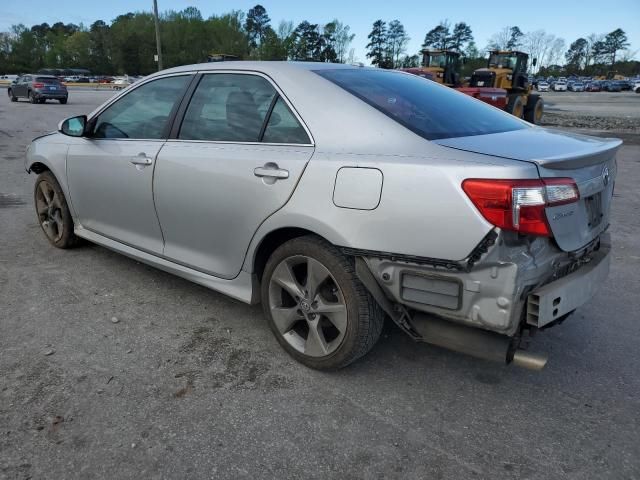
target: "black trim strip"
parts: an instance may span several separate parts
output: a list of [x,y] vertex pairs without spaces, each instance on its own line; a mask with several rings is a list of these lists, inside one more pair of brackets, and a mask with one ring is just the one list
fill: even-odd
[[264,119],[263,124],[259,133],[258,142],[262,142],[269,121],[274,108],[277,101],[280,97],[279,93],[276,91],[275,95],[271,102]]
[[469,271],[473,268],[474,264],[484,255],[495,242],[498,236],[495,230],[491,230],[474,249],[465,260],[461,261],[434,258],[369,250],[346,247],[340,247],[342,251],[345,255],[360,257],[370,257],[403,262],[432,266],[435,268],[444,268],[448,270]]
[[393,261],[399,261],[418,264],[424,264],[436,267],[443,267],[449,270],[464,270],[465,266],[457,261],[441,259],[394,253],[344,247],[340,247],[344,254],[352,256],[371,257],[390,260]]
[[193,76],[192,80],[186,89],[182,98],[175,110],[175,113],[171,123],[171,127],[168,133],[167,139],[177,139],[184,119],[185,114],[197,87],[202,79],[203,75],[202,73],[197,73]]

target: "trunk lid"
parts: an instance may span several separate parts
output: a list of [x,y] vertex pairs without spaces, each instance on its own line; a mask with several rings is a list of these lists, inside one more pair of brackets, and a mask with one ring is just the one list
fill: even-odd
[[558,245],[563,251],[574,251],[583,248],[599,236],[609,225],[610,206],[616,175],[615,155],[622,143],[620,139],[606,138],[599,138],[535,127],[514,131],[494,134],[434,140],[437,144],[466,151],[533,163],[537,166],[541,178],[569,177],[576,182],[580,195],[578,202],[546,208],[546,213],[549,224]]

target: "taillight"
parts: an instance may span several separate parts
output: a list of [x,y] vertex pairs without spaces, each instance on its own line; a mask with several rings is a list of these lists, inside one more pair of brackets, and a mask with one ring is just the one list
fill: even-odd
[[570,178],[546,178],[534,180],[471,179],[463,181],[462,188],[487,221],[500,228],[526,234],[546,236],[552,236],[545,212],[545,208],[575,202],[579,200],[579,192],[574,180]]
[[42,88],[44,87],[44,83],[40,83],[36,82],[37,83],[33,83],[33,88]]

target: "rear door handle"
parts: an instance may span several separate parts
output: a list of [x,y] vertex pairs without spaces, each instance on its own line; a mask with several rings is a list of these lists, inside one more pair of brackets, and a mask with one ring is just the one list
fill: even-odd
[[270,162],[266,164],[262,167],[258,167],[254,169],[254,175],[258,177],[267,177],[277,179],[287,179],[289,176],[289,171],[284,169],[280,169],[276,164]]
[[143,167],[151,165],[153,162],[152,158],[148,157],[145,153],[139,153],[138,155],[131,158],[129,161],[139,169]]

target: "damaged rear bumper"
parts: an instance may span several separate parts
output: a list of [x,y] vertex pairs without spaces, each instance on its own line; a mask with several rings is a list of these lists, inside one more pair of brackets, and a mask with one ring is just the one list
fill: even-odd
[[431,314],[450,321],[499,333],[508,336],[513,336],[521,330],[525,318],[529,326],[540,327],[560,319],[586,302],[596,293],[608,274],[610,253],[609,235],[605,233],[590,248],[578,253],[570,254],[561,251],[548,238],[538,238],[526,244],[519,244],[502,235],[480,260],[468,270],[453,270],[384,258],[364,257],[366,264],[387,298],[393,303],[411,311]]

